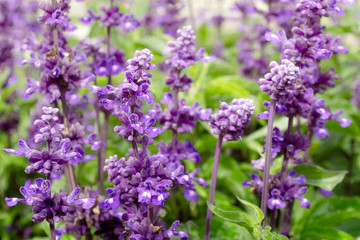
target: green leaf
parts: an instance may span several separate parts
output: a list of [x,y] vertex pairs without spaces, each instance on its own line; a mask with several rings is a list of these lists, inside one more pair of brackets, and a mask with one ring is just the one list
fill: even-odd
[[317,239],[336,240],[354,240],[354,238],[350,235],[342,231],[335,228],[330,227],[326,227],[323,225],[313,225],[309,228],[305,229],[301,236],[301,239]]
[[206,89],[206,94],[209,95],[221,95],[223,98],[223,95],[233,98],[245,97],[248,98],[250,97],[250,93],[247,89],[243,84],[241,84],[240,78],[233,78],[231,75],[230,77],[224,76],[225,77],[220,77],[215,79],[210,82]]
[[239,211],[227,211],[219,208],[207,201],[208,206],[211,211],[217,216],[226,221],[237,223],[242,226],[249,230],[251,233],[253,229],[253,222],[247,213],[246,213]]
[[42,223],[41,221],[41,225],[44,231],[49,238],[50,236],[50,230],[49,223],[47,221],[43,221]]
[[289,239],[285,236],[280,234],[274,233],[276,232],[271,232],[271,228],[270,226],[266,226],[264,230],[265,231],[260,230],[261,232],[261,239],[266,240],[286,240]]
[[253,204],[247,201],[240,199],[237,195],[237,199],[244,205],[246,211],[250,216],[250,218],[254,224],[252,225],[260,225],[264,217],[264,215],[261,210],[260,208]]
[[299,175],[301,174],[305,175],[305,176],[307,180],[307,184],[319,187],[327,190],[332,191],[334,187],[342,181],[347,173],[347,171],[330,171],[322,168],[318,166],[314,166],[306,164],[300,164],[302,165],[295,166],[294,169]]
[[321,222],[323,225],[328,226],[335,226],[339,225],[344,222],[350,219],[360,219],[360,212],[358,211],[351,212],[341,211],[342,212],[330,213],[326,213],[319,216],[314,217],[312,220],[312,221],[317,222]]

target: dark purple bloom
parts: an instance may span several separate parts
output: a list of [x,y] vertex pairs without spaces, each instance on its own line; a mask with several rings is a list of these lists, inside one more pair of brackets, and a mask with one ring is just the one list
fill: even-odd
[[281,195],[281,192],[277,189],[272,189],[271,192],[271,197],[267,200],[268,208],[272,210],[275,209],[280,209],[285,207],[286,205],[286,204]]
[[195,42],[196,37],[193,30],[191,26],[186,26],[177,31],[177,38],[175,42],[168,42],[169,49],[167,55],[167,59],[165,63],[172,67],[175,72],[179,72],[184,69],[195,64],[196,61],[202,61],[206,62],[213,61],[215,57],[203,57],[205,50],[202,48],[198,50],[196,49]]
[[260,90],[265,92],[269,95],[272,100],[279,101],[283,101],[285,102],[291,100],[294,96],[296,91],[298,91],[298,85],[301,81],[299,68],[294,65],[293,63],[286,59],[282,60],[281,65],[273,61],[269,65],[271,69],[269,73],[265,74],[264,78],[259,79],[258,83],[260,84]]
[[33,207],[33,212],[35,213],[32,218],[33,221],[40,222],[44,221],[44,220],[57,222],[63,219],[63,218],[67,213],[68,208],[69,210],[69,205],[74,204],[81,204],[83,209],[87,209],[93,206],[96,200],[89,198],[80,199],[76,197],[80,192],[80,188],[75,188],[73,192],[69,195],[62,191],[51,196],[51,183],[49,180],[45,180],[40,177],[32,182],[28,180],[23,187],[20,188],[20,192],[24,197],[24,199],[14,198],[7,198],[5,199],[8,206],[15,206],[19,202],[25,203],[28,205]]
[[[160,125],[163,125],[163,130],[171,129],[172,130],[176,130],[178,133],[191,132],[196,125],[196,120],[204,121],[208,121],[208,119],[211,114],[211,109],[204,109],[199,107],[199,103],[195,102],[193,106],[187,106],[187,103],[185,99],[181,99],[177,104],[172,93],[165,93],[163,98],[160,103],[168,106],[163,112],[160,105],[156,103],[153,108],[148,111],[149,115],[157,119]],[[178,105],[176,111],[175,108],[176,104]]]
[[249,99],[245,99],[235,99],[232,101],[232,105],[229,106],[227,103],[221,101],[220,106],[221,110],[217,113],[211,115],[210,119],[209,124],[211,128],[211,132],[216,135],[223,135],[225,141],[237,141],[241,136],[244,132],[244,130],[250,122],[255,108],[253,100]]
[[[288,175],[281,182],[280,177],[280,171],[275,175],[270,175],[269,184],[272,184],[269,190],[268,209],[277,209],[284,208],[286,204],[284,203],[294,201],[294,199],[300,199],[300,207],[306,208],[310,208],[311,206],[308,200],[303,196],[307,191],[307,187],[303,187],[306,183],[306,179],[304,175],[299,175],[297,178],[295,170],[291,170]],[[244,180],[243,187],[251,186],[251,191],[257,190],[257,192],[261,195],[263,187],[263,182],[260,177],[253,173],[250,180]]]

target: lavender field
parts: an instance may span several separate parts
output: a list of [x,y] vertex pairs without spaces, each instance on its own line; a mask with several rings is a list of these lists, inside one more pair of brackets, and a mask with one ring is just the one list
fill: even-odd
[[0,239],[64,240],[77,239],[161,240],[165,239],[264,240],[360,240],[360,4],[355,0],[220,0],[197,1],[184,0],[0,0]]

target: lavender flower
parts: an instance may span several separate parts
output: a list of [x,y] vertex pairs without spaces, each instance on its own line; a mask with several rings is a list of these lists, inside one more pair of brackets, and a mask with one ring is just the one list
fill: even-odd
[[181,16],[181,11],[185,5],[178,0],[159,0],[151,3],[150,8],[143,20],[143,24],[146,26],[146,30],[150,30],[159,27],[163,27],[164,33],[176,38],[177,31],[186,20],[187,19]]
[[120,12],[119,7],[117,6],[112,6],[108,7],[102,6],[99,8],[103,11],[103,15],[97,15],[91,10],[88,11],[88,15],[85,16],[80,19],[84,24],[89,24],[93,21],[100,21],[101,23],[101,27],[118,27],[120,26],[125,32],[129,32],[134,30],[138,28],[140,26],[140,22],[139,21],[135,19],[133,14],[127,14]]
[[193,30],[191,26],[186,26],[177,31],[177,37],[175,42],[168,42],[168,54],[167,58],[169,58],[164,62],[172,68],[173,68],[175,73],[195,64],[195,62],[199,60],[205,62],[213,61],[215,57],[203,57],[205,50],[202,48],[198,50],[196,49],[195,42],[196,37]]
[[28,160],[30,164],[24,171],[28,174],[38,172],[48,176],[52,173],[58,174],[63,172],[62,165],[63,165],[69,162],[77,162],[82,160],[84,156],[74,149],[71,150],[71,143],[69,139],[63,138],[61,133],[64,129],[64,126],[58,122],[59,120],[57,114],[59,110],[55,108],[47,107],[42,107],[43,113],[40,119],[36,120],[33,124],[38,128],[38,132],[34,137],[34,142],[39,143],[46,142],[48,146],[41,151],[29,148],[26,142],[20,139],[18,143],[20,149],[16,150],[10,149],[3,149],[3,151],[14,154],[18,156],[25,156]]
[[81,204],[84,209],[88,209],[94,204],[95,200],[87,198],[82,199],[76,198],[80,192],[80,188],[75,188],[73,192],[69,195],[62,191],[51,196],[51,183],[49,180],[45,180],[40,177],[32,182],[29,180],[25,183],[24,187],[20,187],[20,191],[24,197],[24,199],[14,198],[5,198],[6,202],[8,206],[15,206],[19,202],[25,203],[28,205],[33,207],[33,212],[35,213],[32,218],[32,220],[37,222],[41,222],[45,220],[49,222],[52,221],[58,222],[66,215],[70,205],[73,204]]
[[[163,99],[161,100],[161,104],[167,105],[167,109],[162,110],[160,104],[156,103],[153,108],[148,111],[148,114],[152,117],[157,119],[160,125],[163,125],[163,130],[170,129],[179,133],[192,132],[192,130],[196,124],[196,120],[207,121],[211,113],[211,109],[204,109],[199,107],[199,103],[195,102],[193,106],[187,106],[187,103],[185,99],[181,99],[177,104],[172,93],[165,93]],[[176,111],[175,109],[175,105],[178,104]]]
[[94,227],[96,230],[95,235],[103,237],[105,239],[110,239],[119,238],[124,231],[124,227],[123,223],[127,218],[127,214],[122,211],[117,210],[115,211],[104,208],[99,208],[97,202],[103,201],[104,197],[100,195],[95,191],[88,187],[87,187],[79,194],[82,198],[95,199],[97,203],[90,208],[84,208],[80,205],[70,205],[67,214],[64,218],[65,228],[63,229],[57,229],[60,235],[67,233],[75,234],[75,237],[80,238],[83,236],[87,236],[91,235],[91,229]]
[[221,110],[217,113],[211,116],[210,119],[209,124],[212,129],[211,132],[216,135],[222,135],[225,141],[237,141],[244,132],[245,127],[248,125],[254,113],[255,106],[253,100],[247,99],[235,99],[232,101],[232,105],[229,106],[226,102],[221,102],[220,106]]
[[[270,175],[269,183],[271,187],[270,186],[269,193],[269,198],[267,201],[267,205],[270,210],[285,208],[286,202],[293,202],[295,198],[300,200],[300,207],[306,208],[310,208],[311,206],[308,200],[305,197],[301,196],[307,192],[307,187],[303,187],[306,183],[306,179],[304,175],[300,175],[296,178],[296,172],[292,169],[284,180],[280,180],[280,171],[275,175]],[[257,190],[257,192],[261,195],[263,188],[263,181],[255,173],[251,177],[252,180],[244,180],[243,187],[251,186],[251,191]]]
[[259,79],[258,83],[260,84],[260,90],[265,92],[269,95],[272,100],[279,101],[283,101],[285,102],[292,99],[294,96],[296,91],[298,91],[298,87],[300,80],[300,73],[299,68],[294,65],[293,63],[286,59],[281,61],[281,65],[273,61],[269,65],[271,69],[269,73],[265,74],[264,78]]
[[5,71],[5,69],[9,69],[9,74],[5,77],[5,81],[2,83],[2,87],[6,87],[12,85],[17,79],[15,72],[15,66],[17,62],[21,60],[22,55],[20,51],[22,45],[22,41],[29,32],[37,33],[40,29],[38,24],[35,19],[36,12],[38,7],[37,1],[31,0],[27,1],[19,0],[17,1],[5,0],[0,1],[0,13],[1,17],[0,22],[0,71]]
[[[231,106],[221,101],[220,106],[221,110],[217,113],[211,115],[210,119],[209,124],[211,128],[211,132],[216,135],[219,135],[216,146],[213,165],[211,179],[209,198],[208,200],[210,204],[213,204],[215,195],[217,175],[221,151],[222,144],[223,140],[226,141],[235,141],[239,140],[244,132],[245,127],[249,124],[253,114],[255,108],[253,100],[240,98],[242,99],[234,99]],[[210,232],[212,216],[212,213],[209,206],[207,210],[205,232],[204,239],[206,240],[210,239]]]

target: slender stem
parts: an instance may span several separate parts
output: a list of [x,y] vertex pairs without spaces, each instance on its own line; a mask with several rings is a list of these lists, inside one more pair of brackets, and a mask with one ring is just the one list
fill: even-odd
[[[54,24],[53,29],[53,38],[55,50],[56,55],[59,55],[59,45],[58,36],[58,32],[56,24]],[[51,0],[53,8],[54,7],[55,7],[57,3],[57,1],[55,0]]]
[[[131,141],[134,154],[137,159],[140,160],[140,156],[138,148],[136,141],[136,136],[137,138],[136,132],[133,131],[133,140]],[[130,113],[135,113],[135,108],[133,105],[130,110],[132,112]]]
[[140,157],[138,149],[137,144],[134,139],[131,143],[132,143],[132,147],[134,152],[135,157],[139,160],[140,160]]
[[299,115],[297,115],[297,131],[300,132],[301,130],[301,116]]
[[310,158],[309,160],[309,154],[311,143],[312,138],[313,134],[311,119],[311,110],[308,114],[308,129],[307,136],[309,143],[309,147],[304,153],[303,159],[305,162],[309,162],[310,164],[311,160]]
[[[65,128],[63,133],[64,133],[65,138],[69,133],[70,124],[68,116],[67,105],[65,97],[65,89],[61,88],[60,91],[61,96],[62,108],[63,115]],[[76,186],[76,179],[73,167],[70,163],[67,163],[65,166],[65,173],[67,181],[68,189],[70,191],[72,191]]]
[[[175,112],[176,112],[176,124],[178,123],[179,117],[178,111],[179,107],[179,90],[180,89],[176,88],[174,90],[174,102],[175,104],[173,109],[171,110]],[[170,141],[169,147],[175,150],[175,148],[177,140],[177,127],[174,127],[172,130],[173,135],[172,136],[171,143]],[[176,73],[176,77],[178,81],[180,78],[181,71],[177,71]]]
[[154,207],[153,205],[152,211],[152,215],[151,222],[154,223],[159,211],[160,207],[161,206],[156,205]]
[[[104,187],[104,169],[106,154],[107,142],[109,123],[109,114],[108,112],[104,112],[104,121],[102,131],[102,133],[100,137],[101,141],[105,145],[100,147],[98,155],[99,156],[98,161],[98,180],[97,184],[98,190],[100,194],[103,193]],[[99,126],[98,131],[100,128]]]
[[272,138],[273,130],[273,125],[275,114],[275,104],[276,104],[275,100],[271,100],[271,103],[269,111],[269,116],[267,132],[265,150],[265,165],[263,173],[263,185],[261,203],[261,209],[264,215],[264,219],[262,223],[262,228],[264,229],[266,225],[267,209],[268,190],[269,188],[269,173],[270,169],[271,153]]
[[272,211],[271,209],[270,222],[271,231],[274,231],[275,229],[276,224],[278,217],[278,209],[273,209]]
[[310,164],[311,160],[309,157],[309,154],[310,150],[311,142],[313,134],[313,130],[312,130],[311,126],[308,127],[309,129],[307,133],[307,137],[309,142],[309,146],[306,150],[304,154],[304,157],[303,158],[305,162],[309,162]]
[[348,174],[346,179],[345,190],[345,194],[346,196],[350,196],[351,192],[351,179],[353,172],[353,168],[355,156],[355,140],[353,137],[351,140],[350,150],[350,154],[348,155],[349,165],[348,169]]
[[[222,144],[223,140],[223,134],[220,134],[217,141],[214,158],[213,166],[212,171],[210,189],[208,202],[212,204],[214,203],[214,199],[216,187],[217,174],[219,165],[219,161],[220,157]],[[206,221],[204,240],[206,240],[210,239],[210,231],[211,227],[212,213],[208,206],[207,210]]]
[[53,220],[49,220],[50,234],[50,240],[56,240],[55,227],[54,222]]
[[[280,177],[280,178],[281,183],[284,179],[286,175],[287,169],[289,158],[287,153],[287,149],[285,148],[283,153],[284,157],[283,161],[282,166]],[[292,132],[293,124],[293,117],[294,116],[290,115],[288,121],[288,128],[286,132],[285,138],[286,140],[287,141],[289,137],[291,132]]]
[[[108,58],[110,58],[111,52],[111,27],[107,27],[107,52]],[[108,76],[108,84],[111,85],[112,81],[111,71],[110,73],[109,71]]]
[[[280,175],[280,181],[281,183],[284,179],[286,175],[288,164],[289,158],[286,147],[283,152],[284,159],[283,160],[282,167]],[[274,231],[276,224],[278,216],[278,211],[279,210],[275,209],[271,211],[271,216],[270,221],[271,231]],[[286,142],[289,137],[290,133],[292,132],[293,124],[293,115],[290,115],[288,121],[288,128],[285,134],[285,136]]]
[[85,239],[88,240],[92,240],[92,235],[89,227],[88,229],[87,227],[86,232]]
[[54,42],[55,50],[56,55],[59,55],[59,48],[58,35],[58,31],[56,27],[56,26],[55,24],[53,31],[53,38]]
[[[103,156],[103,148],[106,146],[101,145],[98,151],[98,166],[97,183],[97,187],[99,194],[102,194],[104,190],[104,175],[103,164],[105,156]],[[96,121],[98,138],[103,142],[103,139],[101,130],[100,113],[97,94],[94,95],[95,100],[94,107],[95,107],[96,117]],[[95,78],[94,84],[97,85],[97,82]]]
[[[178,96],[179,94],[179,90],[176,88],[174,91],[174,99],[175,105],[173,111],[175,111],[177,115],[176,121],[176,125],[178,121],[178,116],[179,116],[177,112],[178,112],[179,104]],[[169,145],[173,150],[176,145],[177,139],[177,132],[176,128],[173,128],[172,131],[173,133],[171,141]],[[178,76],[179,79],[179,74],[177,74]]]
[[[109,123],[109,113],[105,111],[104,114],[104,119],[102,133],[100,137],[101,140],[104,144],[104,146],[101,146],[99,150],[98,157],[98,175],[97,186],[99,193],[102,193],[104,189],[104,169],[106,154],[107,146],[107,142]],[[110,25],[107,29],[106,48],[107,46],[107,58],[110,59],[111,51],[111,27]],[[112,78],[110,70],[108,73],[108,85],[112,85]],[[100,123],[99,116],[97,116],[98,126],[98,131],[100,134]],[[113,0],[110,1],[110,5],[112,8],[113,4]],[[97,101],[97,97],[95,100]]]
[[292,213],[293,207],[294,202],[292,201],[293,202],[288,202],[286,208],[285,207],[285,212],[283,222],[281,226],[281,228],[280,232],[282,235],[289,236],[289,234],[291,226]]

